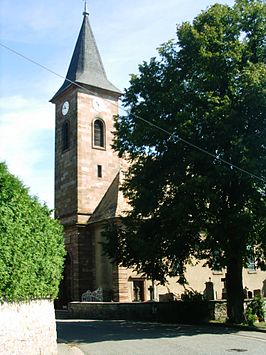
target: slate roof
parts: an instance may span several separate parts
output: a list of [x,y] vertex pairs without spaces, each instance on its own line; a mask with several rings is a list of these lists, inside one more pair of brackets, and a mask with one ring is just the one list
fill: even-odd
[[[84,84],[103,89],[119,94],[122,92],[112,84],[107,78],[101,58],[96,43],[89,21],[87,12],[84,12],[84,16],[82,24],[76,44],[69,67],[66,78],[81,85]],[[64,91],[72,85],[69,81],[65,80],[63,84],[53,97],[51,100],[52,101]]]
[[110,186],[92,215],[89,220],[87,224],[92,224],[98,222],[104,221],[110,219],[123,216],[125,212],[130,210],[130,207],[122,193],[119,189],[123,177],[121,170],[116,176]]

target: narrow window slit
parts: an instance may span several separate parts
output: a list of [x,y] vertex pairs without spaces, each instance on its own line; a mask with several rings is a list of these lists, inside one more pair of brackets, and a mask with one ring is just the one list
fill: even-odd
[[63,123],[62,130],[62,151],[64,151],[69,148],[70,144],[70,137],[69,126],[69,122],[67,121]]
[[100,179],[102,176],[102,165],[97,165],[97,175]]

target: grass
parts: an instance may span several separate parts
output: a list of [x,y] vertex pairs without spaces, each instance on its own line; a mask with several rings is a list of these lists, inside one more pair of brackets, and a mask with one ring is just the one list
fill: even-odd
[[257,322],[259,323],[254,323],[254,327],[260,328],[266,330],[266,322]]

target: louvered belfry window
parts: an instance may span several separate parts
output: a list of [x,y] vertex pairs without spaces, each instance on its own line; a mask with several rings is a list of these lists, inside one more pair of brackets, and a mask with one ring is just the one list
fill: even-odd
[[94,123],[94,146],[99,147],[104,147],[105,140],[104,137],[104,124],[102,120],[98,119],[96,119]]

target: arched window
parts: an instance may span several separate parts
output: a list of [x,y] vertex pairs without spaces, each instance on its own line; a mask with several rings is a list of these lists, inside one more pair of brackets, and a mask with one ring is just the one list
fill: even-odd
[[94,122],[93,132],[94,134],[94,140],[93,138],[94,146],[96,147],[100,147],[104,148],[105,146],[105,130],[104,123],[102,120],[98,119],[97,118]]
[[63,151],[69,148],[70,145],[69,122],[67,121],[63,123],[62,128],[62,149]]

